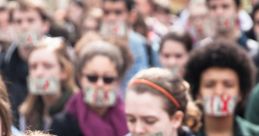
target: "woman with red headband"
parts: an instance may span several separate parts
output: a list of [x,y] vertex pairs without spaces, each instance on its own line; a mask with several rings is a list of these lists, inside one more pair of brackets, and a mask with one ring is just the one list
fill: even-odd
[[151,68],[140,72],[130,81],[127,92],[126,97],[126,108],[125,110],[127,118],[127,122],[130,133],[130,135],[137,136],[141,135],[172,136],[191,136],[191,134],[183,130],[182,124],[187,103],[186,92],[187,88],[184,83],[184,80],[174,76],[170,71],[165,69],[159,68]]

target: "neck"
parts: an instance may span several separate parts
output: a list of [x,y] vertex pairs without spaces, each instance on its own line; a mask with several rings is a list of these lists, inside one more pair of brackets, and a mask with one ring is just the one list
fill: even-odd
[[[43,101],[44,105],[44,111],[46,111],[45,114],[51,107],[52,106],[56,104],[54,103],[57,103],[60,98],[61,96],[62,98],[62,94],[60,93],[53,95],[46,95],[42,96]],[[61,92],[60,90],[59,92]]]
[[234,123],[234,118],[233,116],[219,117],[205,116],[205,132],[206,132],[208,136],[233,136],[234,134],[233,135]]
[[105,107],[98,108],[100,107],[89,107],[100,116],[102,116],[107,112],[108,108],[108,107],[103,108]]

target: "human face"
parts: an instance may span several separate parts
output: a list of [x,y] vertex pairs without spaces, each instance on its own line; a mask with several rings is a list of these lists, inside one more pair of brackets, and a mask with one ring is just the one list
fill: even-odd
[[[118,87],[118,74],[116,68],[116,66],[108,57],[104,56],[98,55],[94,57],[89,61],[85,64],[82,70],[82,75],[80,79],[80,81],[82,88],[92,88],[96,90],[100,90],[99,89],[106,91],[110,90],[114,90],[115,91]],[[97,76],[98,78],[95,83],[91,81],[86,77],[90,75],[91,76]],[[104,78],[107,78],[105,77],[111,78],[115,79],[114,80],[108,83],[105,83]]]
[[142,15],[145,17],[146,17],[150,16],[153,11],[152,12],[153,8],[150,2],[148,1],[150,0],[135,0],[136,4],[136,7],[137,9],[141,14]]
[[15,27],[18,32],[24,32],[35,31],[41,35],[45,34],[47,31],[47,23],[43,21],[40,15],[37,11],[33,9],[29,9],[29,10],[22,11],[18,10],[15,10],[13,16],[14,23],[13,23]]
[[164,45],[160,53],[160,62],[163,67],[173,70],[172,69],[178,68],[176,69],[181,71],[179,72],[183,72],[184,67],[188,59],[189,55],[186,49],[185,49],[183,44],[177,41],[169,40],[167,40],[164,44]]
[[114,23],[118,21],[121,22],[125,22],[125,23],[127,22],[128,12],[126,7],[124,1],[104,1],[103,4],[103,13],[104,11],[103,21],[109,23]]
[[129,130],[132,135],[133,136],[146,136],[154,134],[159,134],[165,136],[175,136],[176,134],[177,129],[180,125],[182,120],[182,118],[175,118],[175,116],[171,117],[169,115],[165,110],[164,100],[159,96],[154,95],[149,93],[145,93],[139,94],[133,91],[134,90],[129,90],[126,95],[125,108],[125,110],[127,118],[127,123]]
[[[57,57],[53,50],[52,50],[48,48],[39,48],[41,49],[37,49],[31,52],[28,63],[29,67],[29,73],[31,77],[38,78],[48,78],[52,77],[62,80],[66,79],[65,78],[65,73],[62,69]],[[46,57],[47,56],[49,57]]]
[[204,71],[201,76],[200,85],[200,90],[199,88],[200,95],[202,98],[206,97],[215,96],[219,96],[226,95],[239,98],[240,96],[240,92],[239,79],[237,73],[231,69],[227,68],[223,68],[213,67]]
[[238,16],[238,8],[235,4],[234,0],[210,0],[208,3],[208,7],[210,16],[212,23],[212,24],[216,25],[214,26],[216,30],[214,31],[219,32],[224,32],[224,33],[233,31],[238,26],[237,22]]
[[238,11],[238,7],[236,5],[234,0],[209,0],[208,4],[208,8],[209,10],[210,16],[215,18],[225,16],[229,17],[233,16],[237,16],[238,12],[236,11]]

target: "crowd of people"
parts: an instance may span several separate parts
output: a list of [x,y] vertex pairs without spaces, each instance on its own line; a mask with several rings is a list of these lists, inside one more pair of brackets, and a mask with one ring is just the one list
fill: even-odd
[[175,0],[53,0],[1,0],[0,5],[0,131],[0,136],[155,136],[259,136],[259,107],[256,102],[259,97],[259,0],[251,0],[250,9],[243,7],[243,0],[187,0],[181,10],[177,11],[173,9]]

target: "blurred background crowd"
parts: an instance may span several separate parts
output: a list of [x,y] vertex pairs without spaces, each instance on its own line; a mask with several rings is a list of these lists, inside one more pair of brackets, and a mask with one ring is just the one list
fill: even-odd
[[6,136],[37,135],[45,135],[31,132],[29,131],[41,131],[60,136],[259,136],[259,107],[257,103],[259,96],[259,76],[258,72],[259,62],[259,0],[0,0],[0,71],[1,75],[0,90],[0,136]]

